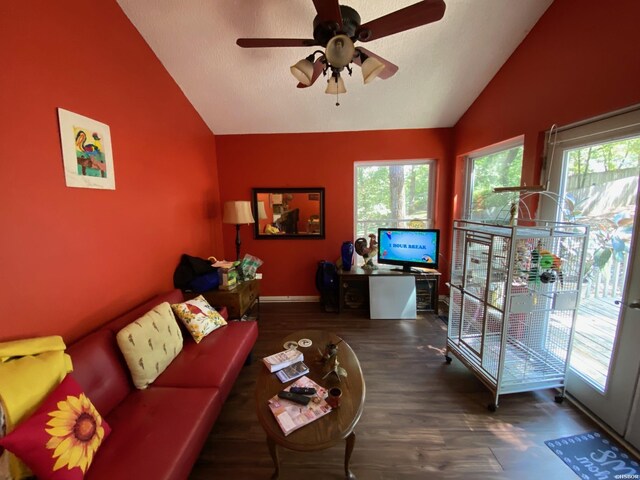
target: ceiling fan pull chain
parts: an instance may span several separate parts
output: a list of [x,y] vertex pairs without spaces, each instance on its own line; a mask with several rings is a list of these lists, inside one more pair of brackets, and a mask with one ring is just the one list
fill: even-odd
[[334,105],[339,106],[340,106],[339,99],[339,93],[340,92],[336,91],[336,104]]

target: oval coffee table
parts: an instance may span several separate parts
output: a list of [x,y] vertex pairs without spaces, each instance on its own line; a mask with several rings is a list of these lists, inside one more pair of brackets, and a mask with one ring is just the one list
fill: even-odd
[[[304,338],[310,339],[313,343],[309,348],[298,347],[304,354],[304,361],[311,371],[306,375],[320,385],[328,389],[338,385],[343,391],[340,407],[320,418],[285,436],[268,406],[268,400],[292,382],[284,384],[265,368],[261,369],[257,379],[255,394],[258,418],[266,433],[269,450],[275,465],[275,472],[271,479],[277,479],[279,475],[279,464],[277,445],[296,451],[315,451],[329,448],[346,438],[344,469],[346,477],[351,480],[356,478],[349,469],[349,462],[355,443],[354,429],[362,414],[365,397],[365,384],[360,364],[355,354],[349,345],[334,333],[317,330],[302,330],[286,336],[279,344],[272,346],[272,354],[283,350],[284,343],[291,340],[297,341]],[[337,359],[349,375],[339,381],[333,373],[323,379],[326,371],[317,348],[323,350],[328,343],[338,344]]]

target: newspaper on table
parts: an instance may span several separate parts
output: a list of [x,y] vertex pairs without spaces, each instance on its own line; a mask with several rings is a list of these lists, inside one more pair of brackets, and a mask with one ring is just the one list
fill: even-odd
[[268,401],[269,407],[282,430],[285,436],[323,416],[330,412],[331,408],[325,400],[328,391],[306,376],[302,376],[285,389],[287,392],[292,387],[316,388],[316,395],[310,396],[311,400],[306,406],[275,396]]
[[276,372],[276,375],[282,383],[286,383],[308,373],[309,369],[304,362],[301,361],[293,364],[280,370]]

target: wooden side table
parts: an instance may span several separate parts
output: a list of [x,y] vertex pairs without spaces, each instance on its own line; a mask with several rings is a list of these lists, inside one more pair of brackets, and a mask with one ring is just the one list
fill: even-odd
[[212,290],[198,294],[192,293],[186,293],[184,298],[193,298],[199,295],[203,295],[206,300],[214,307],[226,306],[230,319],[241,318],[246,315],[253,316],[257,319],[259,318],[259,310],[260,280],[255,279],[238,283],[232,290]]

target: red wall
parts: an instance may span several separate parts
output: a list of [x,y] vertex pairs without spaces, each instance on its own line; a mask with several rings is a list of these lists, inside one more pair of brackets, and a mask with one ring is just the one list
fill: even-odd
[[[0,177],[3,186],[0,195],[0,289],[1,295],[0,340],[46,334],[61,334],[69,341],[156,293],[172,287],[172,274],[182,252],[205,256],[222,246],[215,146],[215,138],[114,0],[91,1],[33,1],[0,3]],[[57,115],[57,106],[110,125],[116,181],[116,191],[72,188],[65,187]]]
[[[353,178],[355,161],[434,158],[437,162],[435,226],[443,230],[443,253],[448,258],[451,225],[450,200],[450,186],[452,182],[452,129],[417,130],[400,130],[298,134],[237,135],[216,137],[221,200],[251,199],[251,189],[255,187],[325,187],[326,240],[254,240],[252,227],[241,226],[242,245],[241,254],[250,253],[262,259],[266,263],[259,269],[263,273],[262,294],[269,296],[295,296],[318,295],[314,282],[316,265],[319,260],[337,260],[342,241],[353,240]],[[234,252],[235,226],[223,225],[226,252]],[[238,163],[244,165],[241,173],[237,168]]]
[[319,204],[319,200],[309,200],[307,194],[296,194],[293,200],[289,200],[288,206],[289,210],[299,209],[298,232],[307,232],[308,227],[308,223],[310,216],[315,214],[317,215],[320,210]]
[[[265,212],[267,219],[261,219],[255,218],[259,223],[259,228],[260,232],[264,233],[265,229],[268,224],[273,223],[271,220],[273,219],[273,209],[270,200],[270,194],[266,193],[259,193],[258,196],[258,202],[262,202],[264,206]],[[254,211],[254,218],[259,215]]]
[[640,16],[640,3],[636,0],[621,0],[614,2],[604,2],[600,0],[555,0],[529,34],[461,119],[456,126],[455,217],[459,216],[463,191],[464,169],[463,154],[523,134],[525,138],[522,180],[530,185],[539,183],[543,145],[542,134],[555,123],[560,126],[602,114],[640,102],[640,42],[638,38],[638,20]]

